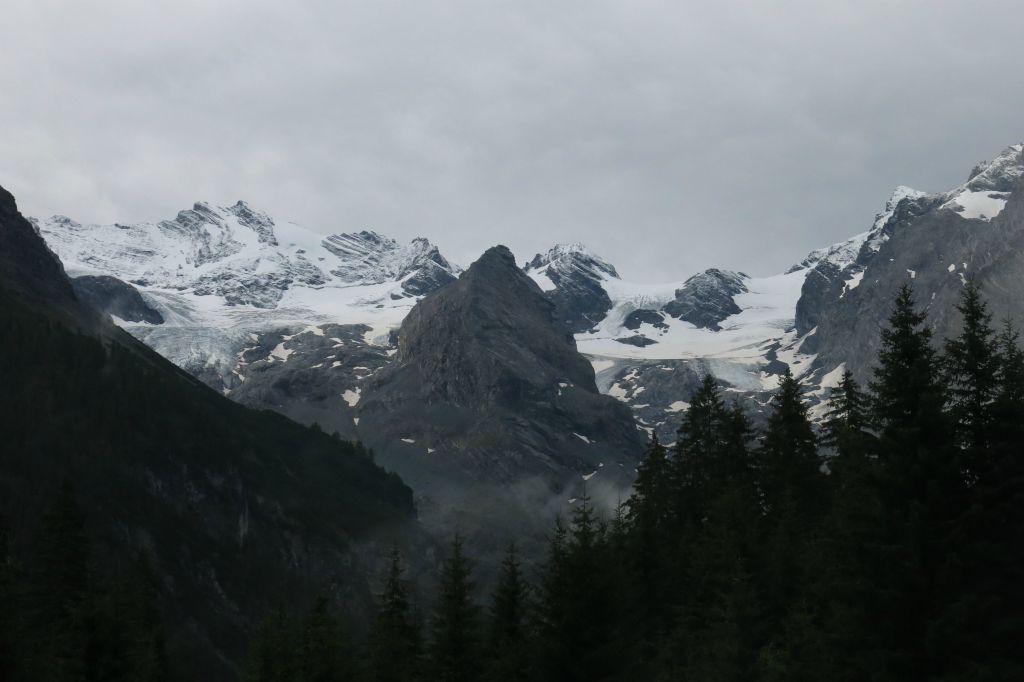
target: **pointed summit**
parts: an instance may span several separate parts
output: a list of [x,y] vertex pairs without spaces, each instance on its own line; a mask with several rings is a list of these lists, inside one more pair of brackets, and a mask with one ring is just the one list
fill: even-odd
[[620,278],[614,267],[581,244],[558,244],[544,254],[538,254],[526,265],[525,270],[556,305],[557,316],[576,333],[583,332],[593,328],[613,306],[604,286],[604,281]]
[[[578,352],[571,331],[555,316],[555,308],[534,281],[518,267],[512,252],[502,245],[488,249],[457,281],[422,299],[407,315],[399,331],[397,362],[371,378],[360,403],[360,430],[385,441],[374,449],[388,451],[387,441],[408,440],[437,451],[431,462],[472,477],[490,480],[513,480],[525,474],[566,475],[596,468],[598,456],[618,457],[632,453],[641,445],[630,413],[620,402],[597,392],[592,365]],[[404,476],[416,478],[415,463],[404,458],[393,465]],[[588,436],[585,442],[573,434]]]

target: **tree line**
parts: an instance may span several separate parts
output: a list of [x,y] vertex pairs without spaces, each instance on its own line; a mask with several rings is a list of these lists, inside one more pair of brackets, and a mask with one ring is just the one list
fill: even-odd
[[[527,570],[512,544],[490,595],[480,595],[462,540],[456,536],[445,557],[431,610],[421,613],[397,550],[391,552],[370,634],[356,638],[329,598],[319,598],[305,614],[274,610],[256,627],[242,675],[253,682],[563,681],[588,680],[798,681],[1024,680],[1024,359],[1017,333],[1008,322],[997,329],[975,284],[968,282],[958,308],[963,323],[959,335],[938,347],[909,287],[900,290],[884,330],[876,366],[863,385],[848,371],[834,387],[816,428],[800,384],[788,371],[781,376],[763,429],[755,429],[741,404],[726,401],[714,378],[707,376],[691,398],[674,444],[650,441],[629,500],[605,519],[584,495],[568,520],[555,522],[546,558],[537,570]],[[0,679],[81,680],[159,680],[173,677],[156,602],[157,590],[144,558],[114,579],[97,570],[72,489],[66,485],[45,515],[25,561],[14,561],[0,521]]]
[[385,580],[376,624],[364,647],[351,646],[322,601],[303,622],[277,614],[261,627],[249,672],[251,680],[490,681],[545,680],[841,681],[1024,680],[1024,356],[1010,323],[997,330],[976,285],[967,283],[959,307],[963,331],[938,348],[909,287],[897,295],[874,370],[865,387],[847,370],[833,389],[818,429],[813,425],[800,383],[788,371],[781,376],[764,429],[756,432],[741,405],[726,402],[714,378],[706,377],[691,399],[673,446],[651,440],[631,497],[610,519],[601,518],[584,496],[567,522],[554,525],[546,561],[537,575],[527,575],[512,546],[490,599],[479,600],[461,541],[456,538],[445,561],[434,609],[423,617],[413,607],[396,552]]

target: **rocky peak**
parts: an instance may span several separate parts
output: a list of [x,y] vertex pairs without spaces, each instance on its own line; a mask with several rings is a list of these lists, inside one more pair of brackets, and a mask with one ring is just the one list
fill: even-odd
[[618,279],[619,275],[612,265],[590,251],[579,243],[556,245],[544,254],[538,254],[523,268],[556,306],[556,316],[574,332],[583,332],[591,329],[598,324],[612,307],[612,303],[603,285],[607,279]]
[[737,295],[748,291],[745,281],[750,278],[744,273],[712,268],[691,277],[675,293],[675,299],[664,306],[663,310],[671,316],[691,323],[698,327],[717,331],[721,328],[718,324],[728,317],[742,311],[733,299]]
[[992,161],[984,161],[975,166],[972,170],[968,181],[963,187],[968,190],[975,192],[987,191],[992,192],[1011,192],[1020,178],[1024,175],[1024,144],[1016,144],[1006,148]]
[[612,265],[595,254],[582,244],[578,243],[556,245],[544,254],[537,254],[524,268],[527,272],[544,270],[557,286],[556,278],[562,278],[580,275],[596,279],[606,277],[619,278],[617,271]]
[[323,239],[322,246],[340,260],[330,272],[344,282],[355,284],[376,284],[389,281],[402,281],[402,290],[409,296],[422,295],[453,281],[460,270],[441,255],[439,249],[428,240],[419,236],[407,245],[402,245],[393,239],[365,230],[355,233],[346,233],[331,235]]
[[235,216],[241,224],[252,229],[257,235],[260,242],[275,246],[279,245],[274,233],[274,222],[270,216],[264,212],[253,209],[246,202],[239,200],[236,204],[226,209],[230,214]]
[[[529,472],[578,470],[596,466],[591,457],[633,452],[640,443],[629,410],[615,400],[598,393],[592,366],[577,350],[572,334],[554,315],[555,308],[534,281],[518,267],[514,256],[504,245],[489,249],[454,282],[424,298],[409,312],[400,329],[397,362],[371,378],[363,393],[360,428],[397,442],[403,439],[439,452],[430,461],[447,460],[448,464],[475,477],[506,479]],[[395,465],[403,475],[415,464],[404,459]],[[602,446],[589,445],[590,440],[601,440]]]

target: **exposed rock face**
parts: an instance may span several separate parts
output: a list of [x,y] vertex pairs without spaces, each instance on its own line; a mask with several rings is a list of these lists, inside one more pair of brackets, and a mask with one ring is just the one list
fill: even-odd
[[155,325],[163,324],[164,318],[160,313],[148,305],[136,288],[112,276],[92,276],[86,275],[72,279],[72,285],[77,296],[92,307],[107,314],[115,316],[127,322],[142,322]]
[[[540,474],[554,481],[593,471],[600,462],[633,462],[642,444],[627,408],[597,392],[592,366],[577,352],[571,333],[555,316],[555,307],[533,281],[520,270],[506,247],[494,247],[488,251],[453,284],[423,299],[409,314],[400,328],[397,361],[367,381],[359,410],[364,428],[382,442],[414,441],[419,451],[414,457],[425,458],[474,479],[496,482]],[[394,459],[397,471],[409,470]]]
[[734,298],[738,294],[748,291],[744,281],[748,277],[742,273],[721,270],[713,268],[693,276],[686,281],[683,286],[675,292],[675,300],[668,303],[662,309],[673,317],[689,322],[697,327],[715,330],[720,330],[719,323],[728,317],[741,311]]
[[[843,363],[863,381],[867,380],[878,353],[878,331],[888,318],[896,290],[905,283],[913,287],[919,307],[926,309],[938,343],[959,331],[960,320],[955,308],[964,282],[971,277],[979,284],[996,318],[1008,318],[1019,326],[1024,322],[1024,301],[1020,295],[1024,274],[1024,145],[1015,145],[980,169],[973,169],[969,183],[948,193],[902,199],[884,227],[887,238],[872,255],[863,250],[860,257],[833,283],[826,295],[816,333],[807,340],[818,355],[815,365],[824,373]],[[856,274],[855,286],[842,283],[849,273]]]
[[602,283],[606,279],[618,279],[619,276],[614,267],[579,244],[555,246],[545,254],[537,254],[523,269],[547,292],[547,296],[555,305],[555,316],[574,333],[584,332],[592,328],[603,319],[612,306],[611,300]]
[[340,264],[330,272],[344,282],[356,284],[377,284],[389,281],[401,282],[401,289],[409,296],[421,296],[454,281],[458,272],[426,238],[415,238],[408,247],[400,245],[393,240],[373,232],[363,231],[359,233],[332,235],[323,240],[323,247],[340,259]]
[[358,438],[358,404],[361,398],[362,383],[391,361],[387,348],[367,342],[366,337],[371,330],[365,325],[343,325],[329,324],[290,332],[281,330],[255,335],[239,355],[239,364],[228,392],[233,400],[256,408],[273,409],[302,423],[317,423],[326,431],[353,440]]

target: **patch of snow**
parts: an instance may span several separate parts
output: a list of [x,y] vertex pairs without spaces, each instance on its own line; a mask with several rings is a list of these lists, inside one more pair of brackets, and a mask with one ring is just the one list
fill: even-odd
[[342,397],[351,408],[358,404],[360,397],[361,389],[357,387],[354,390],[350,389],[345,391],[342,395]]
[[665,408],[665,412],[669,412],[674,413],[682,412],[689,409],[690,405],[687,401],[675,401]]
[[906,271],[909,275],[911,279],[915,279],[916,277],[916,271],[911,269],[907,269]]
[[283,341],[276,346],[270,353],[271,356],[283,362],[285,362],[294,351],[294,349],[288,349],[284,347],[285,341]]
[[987,191],[963,191],[943,206],[957,211],[963,217],[969,219],[976,219],[988,221],[999,215],[1007,203],[1008,193],[1003,193]]
[[623,388],[620,383],[617,382],[608,389],[607,394],[608,395],[617,399],[624,402],[628,400],[626,389]]
[[578,433],[573,432],[573,435],[577,437],[583,441],[588,444],[591,444],[591,440],[585,436]]
[[840,299],[848,292],[858,287],[861,283],[865,274],[864,270],[860,270],[849,277],[846,282],[843,291],[840,295]]
[[833,388],[838,387],[846,368],[845,362],[839,364],[832,370],[824,375],[821,380],[820,385],[821,388]]
[[415,443],[415,439],[406,438],[402,438],[401,441],[405,443],[411,444]]

